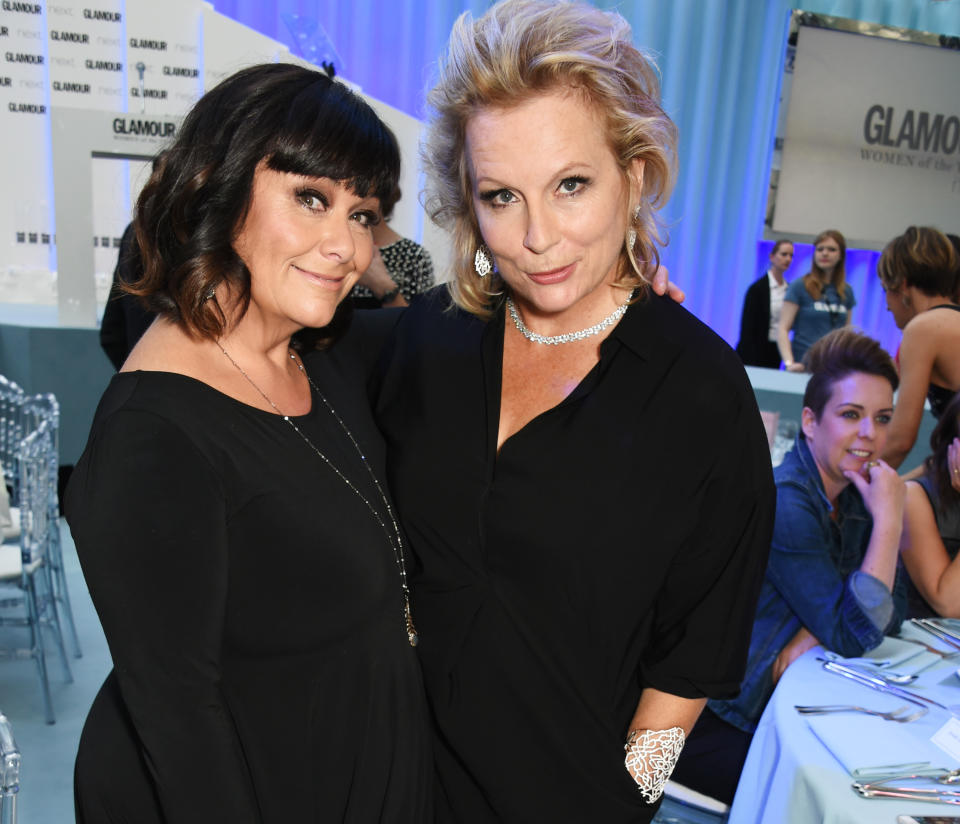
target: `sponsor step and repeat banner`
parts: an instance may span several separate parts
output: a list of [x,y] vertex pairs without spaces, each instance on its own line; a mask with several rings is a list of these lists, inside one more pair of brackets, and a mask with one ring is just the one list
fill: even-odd
[[0,126],[5,150],[0,156],[4,195],[0,202],[0,302],[48,305],[55,325],[94,327],[107,297],[121,234],[131,218],[132,204],[149,173],[150,160],[175,133],[183,115],[204,91],[230,72],[250,63],[293,59],[285,47],[216,13],[210,4],[193,0],[129,1],[121,0],[0,0]]
[[[879,249],[910,225],[932,225],[948,232],[960,232],[960,50],[942,47],[935,35],[876,27],[883,37],[804,24],[800,17],[772,229],[776,233],[813,236],[828,226],[841,227],[852,247]],[[864,24],[833,20],[860,29],[870,28]]]

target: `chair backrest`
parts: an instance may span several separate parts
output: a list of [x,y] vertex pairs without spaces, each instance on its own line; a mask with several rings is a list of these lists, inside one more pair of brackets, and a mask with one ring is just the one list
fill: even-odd
[[24,392],[16,383],[0,375],[0,463],[2,463],[5,480],[15,492],[17,488],[17,451],[24,434],[22,412]]
[[49,538],[51,511],[50,501],[56,490],[56,474],[51,457],[54,453],[53,430],[45,419],[37,428],[22,440],[18,456],[18,465],[20,488],[19,497],[22,559],[25,566],[46,557]]
[[52,434],[52,449],[49,454],[53,476],[53,482],[51,488],[51,517],[55,519],[60,516],[57,493],[57,484],[59,460],[59,433],[60,411],[58,401],[53,393],[43,393],[23,397],[22,405],[23,436],[28,436],[34,431],[45,421]]
[[59,403],[53,393],[41,393],[32,395],[23,396],[21,401],[23,436],[29,435],[44,420],[48,421],[56,439],[58,435],[60,415]]
[[17,747],[8,719],[0,711],[0,808],[4,807],[4,797],[14,796],[19,792],[21,758],[21,754]]

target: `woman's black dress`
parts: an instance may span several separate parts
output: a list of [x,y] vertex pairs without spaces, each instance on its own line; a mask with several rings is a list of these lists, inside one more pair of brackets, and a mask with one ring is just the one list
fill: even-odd
[[[366,506],[281,417],[245,405],[189,377],[162,371],[117,374],[101,400],[87,448],[76,468],[67,493],[66,510],[88,584],[115,664],[88,717],[78,752],[76,780],[78,819],[83,822],[212,822],[284,824],[295,822],[422,822],[432,818],[429,733],[416,654],[406,638],[398,564],[383,531]],[[336,354],[317,353],[306,358],[314,379],[361,444],[376,473],[383,471],[383,446],[370,417],[359,365],[339,346]],[[390,522],[358,454],[316,394],[311,413],[293,420]]]

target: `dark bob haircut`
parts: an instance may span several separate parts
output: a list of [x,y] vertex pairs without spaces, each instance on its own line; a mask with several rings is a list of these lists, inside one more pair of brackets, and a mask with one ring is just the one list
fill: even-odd
[[[135,227],[144,262],[144,276],[128,289],[142,298],[150,309],[182,326],[189,335],[214,339],[222,335],[227,318],[211,292],[219,283],[227,282],[238,296],[241,313],[246,311],[250,295],[250,273],[232,246],[250,208],[255,170],[262,161],[272,170],[335,180],[362,197],[388,198],[397,185],[401,163],[396,142],[370,106],[349,89],[320,72],[286,63],[255,65],[228,77],[201,98],[186,117],[174,142],[168,147],[137,201]],[[342,304],[325,337],[333,337],[344,319]]]
[[[381,216],[384,220],[388,220],[392,217],[396,204],[402,198],[402,191],[398,183],[387,193],[380,197]],[[396,150],[399,156],[399,146],[395,134],[387,127],[388,135]]]
[[832,392],[834,384],[855,373],[862,373],[881,377],[889,381],[894,392],[898,388],[899,378],[894,364],[890,356],[876,340],[848,328],[842,328],[833,331],[816,341],[806,354],[804,360],[805,369],[812,374],[807,384],[803,399],[803,406],[811,409],[815,417],[819,421]]
[[957,290],[958,264],[957,253],[949,237],[934,228],[910,226],[904,233],[890,241],[884,249],[878,264],[878,273],[885,289],[897,289],[904,285],[915,287],[923,294],[932,297],[953,297]]

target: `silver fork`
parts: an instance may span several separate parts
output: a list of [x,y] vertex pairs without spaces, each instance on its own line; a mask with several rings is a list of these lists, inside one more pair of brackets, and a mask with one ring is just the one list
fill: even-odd
[[913,711],[905,714],[911,708],[905,705],[891,711],[885,712],[854,705],[795,705],[795,709],[802,715],[818,715],[842,712],[857,712],[901,723],[909,723],[922,717],[929,711],[924,707],[920,707]]

